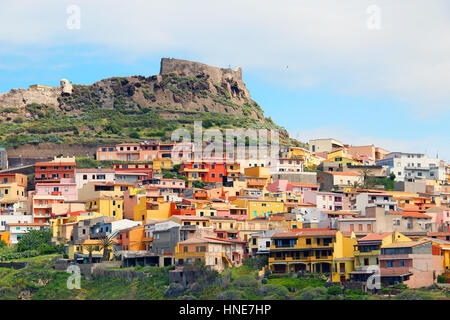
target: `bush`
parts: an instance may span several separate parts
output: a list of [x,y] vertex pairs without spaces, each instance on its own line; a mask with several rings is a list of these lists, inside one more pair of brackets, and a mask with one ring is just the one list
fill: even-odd
[[408,289],[395,296],[395,299],[400,300],[431,300],[432,298],[428,294],[419,292],[415,290],[410,290]]
[[261,269],[268,264],[268,256],[264,255],[259,255],[257,256],[248,258],[243,260],[243,265],[259,270]]
[[247,287],[254,288],[258,287],[258,281],[253,277],[249,275],[242,275],[238,277],[232,282],[235,287],[240,288],[245,288]]
[[272,285],[268,284],[270,285],[265,285],[261,287],[256,290],[257,294],[264,297],[267,296],[277,297],[279,299],[287,299],[289,296],[289,292],[287,288],[281,285]]
[[304,300],[312,300],[323,299],[328,291],[323,287],[308,287],[304,289],[297,295],[297,299]]
[[171,283],[164,293],[164,296],[167,297],[177,297],[181,295],[184,291],[184,287],[181,284],[177,283]]
[[[442,275],[438,275],[437,280],[438,283],[447,283],[447,279],[446,277]],[[1,244],[0,246],[1,248]]]
[[228,290],[217,294],[216,298],[219,300],[238,300],[241,298],[241,294],[239,291],[235,290]]
[[42,245],[45,244],[49,244],[52,236],[50,231],[48,230],[32,230],[21,237],[16,246],[17,251],[20,252],[31,250],[38,248]]
[[334,296],[342,294],[342,290],[340,286],[330,286],[327,290],[327,294],[330,295]]

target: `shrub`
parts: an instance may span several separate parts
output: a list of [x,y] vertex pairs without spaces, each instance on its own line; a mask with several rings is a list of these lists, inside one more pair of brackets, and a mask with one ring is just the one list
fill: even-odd
[[326,295],[327,291],[324,287],[308,287],[304,289],[297,295],[297,299],[304,300],[315,300],[323,298]]
[[164,296],[167,297],[177,297],[181,295],[184,291],[184,287],[181,284],[177,283],[171,283],[164,293]]
[[419,292],[415,290],[410,290],[408,289],[395,296],[395,299],[400,300],[428,300],[432,299],[428,294]]
[[219,300],[238,300],[241,298],[241,294],[239,291],[235,290],[228,290],[217,294],[216,298]]
[[248,258],[243,260],[243,265],[259,270],[261,269],[268,264],[268,256],[264,255],[259,255],[257,256]]
[[249,275],[242,275],[233,280],[233,285],[238,288],[243,288],[248,287],[253,288],[258,287],[258,283],[256,279],[253,277]]
[[42,245],[45,244],[49,244],[50,241],[52,236],[50,231],[48,230],[32,230],[21,237],[16,246],[17,252],[21,252],[38,248]]
[[342,294],[342,290],[340,286],[332,286],[327,289],[327,293],[328,295],[332,295],[334,296]]
[[438,283],[447,283],[447,279],[446,277],[442,275],[438,275],[437,280]]
[[256,290],[257,294],[264,297],[269,296],[276,297],[280,299],[287,299],[289,296],[289,292],[287,288],[281,285],[272,285],[268,284],[270,285],[265,285],[261,287]]

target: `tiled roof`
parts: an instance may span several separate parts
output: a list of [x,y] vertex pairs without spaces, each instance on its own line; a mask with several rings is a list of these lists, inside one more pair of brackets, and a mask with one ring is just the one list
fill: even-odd
[[392,234],[392,232],[387,232],[383,233],[373,233],[369,234],[366,236],[358,240],[359,241],[373,241],[382,240],[388,236],[391,236]]
[[393,248],[412,247],[424,244],[430,242],[430,240],[422,240],[420,241],[402,241],[393,243],[386,245],[385,245],[381,248]]

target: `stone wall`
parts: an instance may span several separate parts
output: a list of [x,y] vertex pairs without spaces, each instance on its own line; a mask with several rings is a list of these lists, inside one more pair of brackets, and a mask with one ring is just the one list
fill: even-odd
[[231,68],[220,68],[196,62],[169,58],[162,58],[161,61],[160,75],[166,75],[173,72],[185,77],[196,76],[203,74],[207,76],[212,87],[217,84],[225,88],[232,97],[236,95],[246,99],[250,99],[250,94],[245,85],[242,79],[242,71],[240,67],[233,71]]
[[16,148],[7,148],[8,156],[10,158],[52,158],[61,154],[64,156],[76,156],[81,157],[85,156],[94,157],[99,146],[98,144],[92,145],[66,144],[61,144],[43,143],[38,145],[28,144],[22,145]]
[[0,268],[4,268],[21,269],[27,267],[29,264],[29,262],[0,262]]

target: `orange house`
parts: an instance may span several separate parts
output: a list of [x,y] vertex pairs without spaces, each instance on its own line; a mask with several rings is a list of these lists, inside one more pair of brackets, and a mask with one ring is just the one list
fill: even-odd
[[135,227],[129,228],[121,231],[119,237],[119,241],[122,245],[122,250],[129,251],[127,250],[133,251],[146,250],[146,243],[152,240],[145,237],[145,225],[140,225]]

